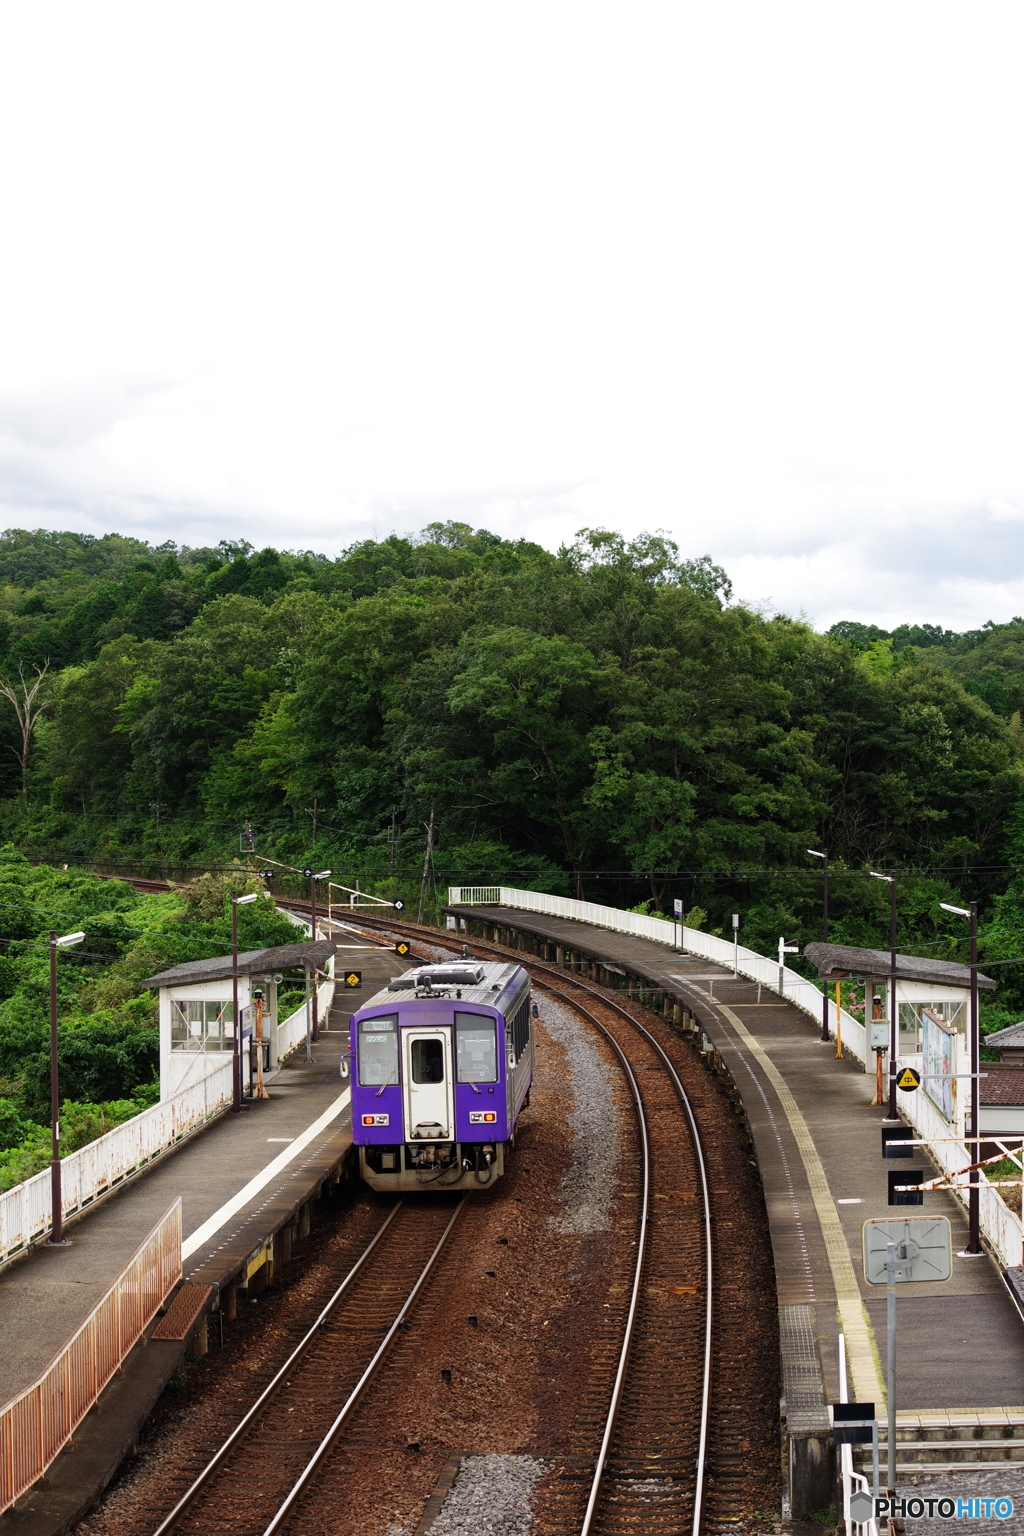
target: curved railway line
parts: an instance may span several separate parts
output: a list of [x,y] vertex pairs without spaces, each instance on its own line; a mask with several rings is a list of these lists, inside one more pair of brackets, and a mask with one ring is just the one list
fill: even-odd
[[[723,1279],[742,1278],[744,1232],[757,1222],[739,1198],[734,1173],[738,1140],[716,1084],[676,1035],[643,1009],[544,961],[487,941],[467,940],[469,952],[481,958],[514,958],[530,972],[537,986],[584,1018],[615,1054],[632,1097],[635,1114],[634,1156],[622,1158],[622,1199],[633,1198],[633,1220],[621,1223],[624,1244],[603,1330],[588,1341],[591,1377],[579,1400],[567,1447],[540,1488],[534,1528],[548,1536],[683,1536],[738,1528],[765,1504],[765,1437],[752,1448],[756,1366],[747,1295]],[[313,1506],[319,1469],[386,1353],[437,1259],[462,1207],[431,1198],[431,1212],[399,1203],[298,1347],[155,1534],[217,1530],[267,1536],[287,1530],[296,1515],[302,1531],[333,1529]],[[360,911],[342,922],[384,943],[383,933],[447,951],[463,949],[462,938]],[[428,1244],[427,1266],[414,1277],[411,1257],[390,1260],[387,1233],[404,1228],[418,1265]],[[287,898],[279,904],[308,914],[308,903]],[[761,1450],[760,1476],[750,1468],[749,1450]],[[778,1404],[762,1393],[769,1426]]]
[[[639,1015],[642,1011],[551,964],[486,941],[467,940],[468,951],[484,959],[515,954],[539,986],[584,1016],[615,1050],[635,1099],[638,1130],[638,1214],[636,1259],[620,1319],[620,1346],[603,1358],[598,1344],[591,1390],[580,1405],[572,1448],[559,1477],[549,1481],[540,1529],[556,1534],[673,1536],[730,1527],[751,1514],[744,1451],[750,1440],[748,1321],[739,1284],[716,1290],[715,1271],[743,1272],[736,1253],[745,1217],[729,1172],[736,1150],[712,1116],[702,1125],[714,1087],[689,1050],[666,1027],[664,1044]],[[413,938],[441,949],[462,949],[462,941],[412,925],[360,914],[351,925]],[[687,1069],[702,1095],[699,1106],[682,1078]],[[580,1467],[594,1469],[581,1479]]]

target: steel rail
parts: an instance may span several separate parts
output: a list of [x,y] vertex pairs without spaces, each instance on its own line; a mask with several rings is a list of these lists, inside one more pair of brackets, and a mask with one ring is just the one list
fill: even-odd
[[443,1250],[468,1196],[463,1195],[453,1213],[418,1279],[380,1345],[305,1468],[265,1531],[263,1536],[272,1536],[281,1529],[284,1522],[313,1475],[328,1452],[333,1442],[381,1364],[396,1334],[406,1319],[406,1315],[431,1273],[436,1261]]
[[589,1009],[575,1002],[575,1007],[590,1020],[616,1052],[632,1090],[640,1134],[642,1163],[642,1186],[638,1225],[637,1254],[629,1306],[610,1403],[595,1467],[580,1536],[589,1536],[596,1512],[612,1437],[616,1426],[621,1398],[629,1365],[646,1253],[649,1221],[651,1160],[649,1131],[640,1089],[631,1065],[622,1047],[612,1034]]
[[320,1331],[323,1323],[362,1269],[396,1217],[404,1202],[398,1200],[385,1220],[297,1346],[238,1424],[155,1532],[153,1536],[164,1536],[172,1530],[251,1425],[254,1419],[275,1393],[288,1372],[292,1370]]
[[[666,1068],[688,1120],[699,1172],[704,1215],[706,1289],[703,1374],[692,1536],[699,1536],[703,1511],[710,1410],[713,1306],[713,1259],[710,1200],[706,1161],[692,1105],[670,1057],[655,1036],[621,1004],[574,976],[566,976],[562,968],[534,957],[518,962],[531,973],[539,972],[541,978],[557,978],[561,987],[549,985],[548,990],[564,997],[572,989],[584,992],[618,1014],[646,1039]],[[646,1125],[638,1085],[627,1058],[615,1038],[587,1008],[574,1002],[614,1047],[631,1082],[641,1126],[644,1151],[644,1206],[639,1255],[624,1344],[617,1373],[609,1419],[603,1436],[581,1536],[589,1536],[604,1473],[608,1447],[615,1424],[633,1332],[641,1266],[646,1243],[649,1161]],[[408,924],[375,918],[370,921],[393,930],[404,930],[442,948],[461,948],[462,942],[449,938],[443,929],[437,939]],[[493,952],[498,947],[480,940],[467,940],[467,947]]]

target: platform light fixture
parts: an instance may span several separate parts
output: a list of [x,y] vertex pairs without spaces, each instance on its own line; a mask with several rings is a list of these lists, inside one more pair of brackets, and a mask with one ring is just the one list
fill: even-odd
[[58,1053],[56,958],[58,948],[71,948],[85,939],[85,930],[58,937],[55,931],[50,931],[50,1058],[51,1080],[51,1234],[48,1243],[63,1246],[62,1183],[59,1138],[60,1134],[59,1117],[60,1103]]
[[896,1095],[897,1061],[899,1044],[898,1029],[898,1011],[896,999],[897,913],[897,885],[895,875],[889,875],[871,870],[870,876],[890,884],[890,970],[889,993],[889,1072],[887,1122],[895,1122],[899,1120]]
[[[808,854],[823,860],[823,942],[828,943],[829,931],[828,898],[829,893],[828,878],[829,874],[828,855],[827,851],[822,851],[807,849]],[[828,1003],[827,986],[823,985],[822,998],[822,1025],[820,1039],[822,1043],[828,1043],[829,1039],[828,1020]]]
[[[968,918],[970,923],[970,1069],[971,1137],[980,1136],[980,1038],[977,941],[977,902],[971,902],[967,910],[940,901],[939,907],[952,914]],[[967,1249],[958,1256],[964,1257],[978,1257],[984,1255],[980,1237],[980,1204],[979,1171],[976,1166],[969,1174],[969,1235]]]

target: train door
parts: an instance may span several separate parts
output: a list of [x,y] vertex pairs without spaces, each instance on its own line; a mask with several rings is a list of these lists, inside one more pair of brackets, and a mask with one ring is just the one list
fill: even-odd
[[403,1071],[405,1110],[405,1137],[406,1141],[451,1140],[453,1133],[453,1079],[449,1030],[427,1027],[403,1028]]

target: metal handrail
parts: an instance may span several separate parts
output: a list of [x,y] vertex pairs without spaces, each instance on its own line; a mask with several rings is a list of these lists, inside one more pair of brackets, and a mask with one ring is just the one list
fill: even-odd
[[39,1378],[0,1410],[0,1513],[10,1507],[50,1466],[181,1277],[181,1200],[178,1196],[77,1331]]

